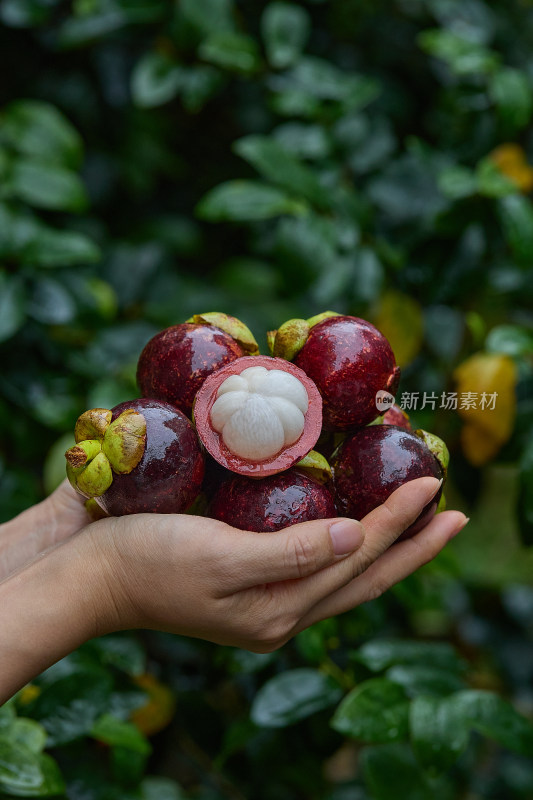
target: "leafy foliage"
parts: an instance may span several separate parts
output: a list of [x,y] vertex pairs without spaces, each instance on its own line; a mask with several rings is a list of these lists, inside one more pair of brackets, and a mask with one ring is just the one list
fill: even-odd
[[[93,641],[52,668],[0,710],[0,789],[6,796],[92,798],[305,798],[320,800],[456,797],[461,791],[489,798],[523,799],[533,794],[531,703],[533,595],[530,586],[531,552],[513,543],[519,526],[525,544],[533,543],[533,317],[532,97],[530,56],[533,33],[528,3],[479,0],[316,0],[251,3],[244,0],[76,0],[0,0],[0,51],[4,62],[0,126],[0,510],[5,520],[54,488],[74,421],[83,408],[115,404],[136,395],[135,366],[139,351],[154,332],[203,311],[219,309],[240,316],[259,338],[288,318],[308,317],[329,307],[371,319],[387,333],[403,367],[401,393],[419,393],[412,421],[443,436],[452,451],[449,498],[472,513],[470,531],[438,560],[375,602],[304,632],[277,654],[259,656],[159,634],[117,635]],[[502,401],[493,414],[462,414],[422,399],[458,391],[458,380],[466,387],[493,384]],[[156,734],[151,748],[137,721],[143,718],[151,735],[172,713],[174,695],[178,706],[170,727]],[[149,697],[153,671],[168,690]]]

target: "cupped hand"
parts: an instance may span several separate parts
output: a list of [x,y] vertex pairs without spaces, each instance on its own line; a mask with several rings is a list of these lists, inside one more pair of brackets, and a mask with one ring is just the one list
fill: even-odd
[[26,510],[10,521],[0,525],[0,580],[4,579],[15,571],[31,561],[35,556],[50,547],[68,538],[88,524],[90,520],[84,506],[84,501],[75,491],[65,479],[56,490],[43,501]]
[[401,487],[361,521],[334,519],[301,523],[275,533],[263,534],[237,530],[221,522],[197,516],[143,514],[103,520],[90,526],[80,537],[90,542],[107,595],[106,612],[94,621],[98,633],[125,628],[149,628],[187,635],[258,652],[268,652],[279,647],[299,631],[324,618],[336,615],[374,598],[434,557],[468,521],[460,511],[441,512],[415,537],[395,543],[396,539],[416,518],[437,491],[439,483],[433,478],[420,478]]

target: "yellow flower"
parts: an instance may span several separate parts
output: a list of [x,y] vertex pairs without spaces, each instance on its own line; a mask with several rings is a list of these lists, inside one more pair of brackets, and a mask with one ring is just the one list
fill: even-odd
[[492,151],[489,155],[489,159],[494,163],[501,173],[514,183],[519,190],[524,193],[529,193],[533,188],[533,169],[527,161],[526,155],[522,147],[515,143],[504,143]]

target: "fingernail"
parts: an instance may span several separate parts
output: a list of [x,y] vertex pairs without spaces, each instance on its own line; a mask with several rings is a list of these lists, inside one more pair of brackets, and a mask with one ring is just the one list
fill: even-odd
[[432,499],[436,496],[440,489],[443,483],[444,478],[441,478],[435,491],[431,499]]
[[363,526],[360,522],[349,519],[344,519],[334,523],[330,526],[329,530],[333,544],[334,553],[337,555],[345,555],[352,552],[358,548],[362,543],[364,536]]
[[454,531],[450,534],[449,539],[450,540],[460,533],[470,520],[470,518],[465,518],[464,520],[460,522],[460,523]]

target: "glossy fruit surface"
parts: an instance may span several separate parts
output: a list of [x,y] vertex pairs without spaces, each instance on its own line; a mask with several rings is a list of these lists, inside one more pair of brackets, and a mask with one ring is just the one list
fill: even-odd
[[204,473],[204,457],[194,428],[184,414],[169,404],[150,399],[138,399],[123,403],[112,409],[113,419],[117,418],[124,410],[133,408],[146,419],[146,445],[143,456],[137,466],[128,474],[114,474],[112,484],[103,495],[94,499],[111,516],[145,512],[158,513],[180,513],[186,510],[199,493]]
[[245,355],[246,351],[231,335],[212,325],[189,323],[183,323],[168,328],[152,338],[144,348],[139,359],[137,370],[137,382],[143,396],[171,403],[190,417],[195,396],[208,374]]
[[[336,504],[340,514],[360,519],[386,500],[393,491],[408,481],[425,476],[435,477],[439,480],[444,476],[440,464],[421,438],[401,427],[386,425],[373,425],[360,430],[346,438],[332,459],[333,479]],[[435,513],[441,493],[442,486],[434,499],[425,507],[418,518],[401,537],[412,535],[422,528]]]
[[284,472],[257,480],[238,475],[232,479],[221,484],[208,509],[207,515],[243,530],[250,530],[260,532],[272,532],[303,521],[336,517],[337,512],[331,491],[324,485],[297,469],[293,468]]
[[239,474],[262,477],[290,468],[312,449],[320,434],[322,419],[322,399],[314,383],[296,366],[284,360],[265,356],[252,356],[238,359],[207,378],[197,395],[194,407],[194,419],[200,439],[211,456],[224,467]]
[[388,341],[375,327],[365,320],[350,316],[335,316],[324,319],[311,327],[306,341],[293,360],[316,384],[323,398],[324,430],[343,431],[366,425],[378,417],[380,413],[376,405],[376,393],[382,389],[394,395],[398,387],[400,372]]
[[394,425],[405,428],[408,430],[412,430],[409,416],[398,404],[393,404],[393,406],[383,414],[382,424],[390,425]]

